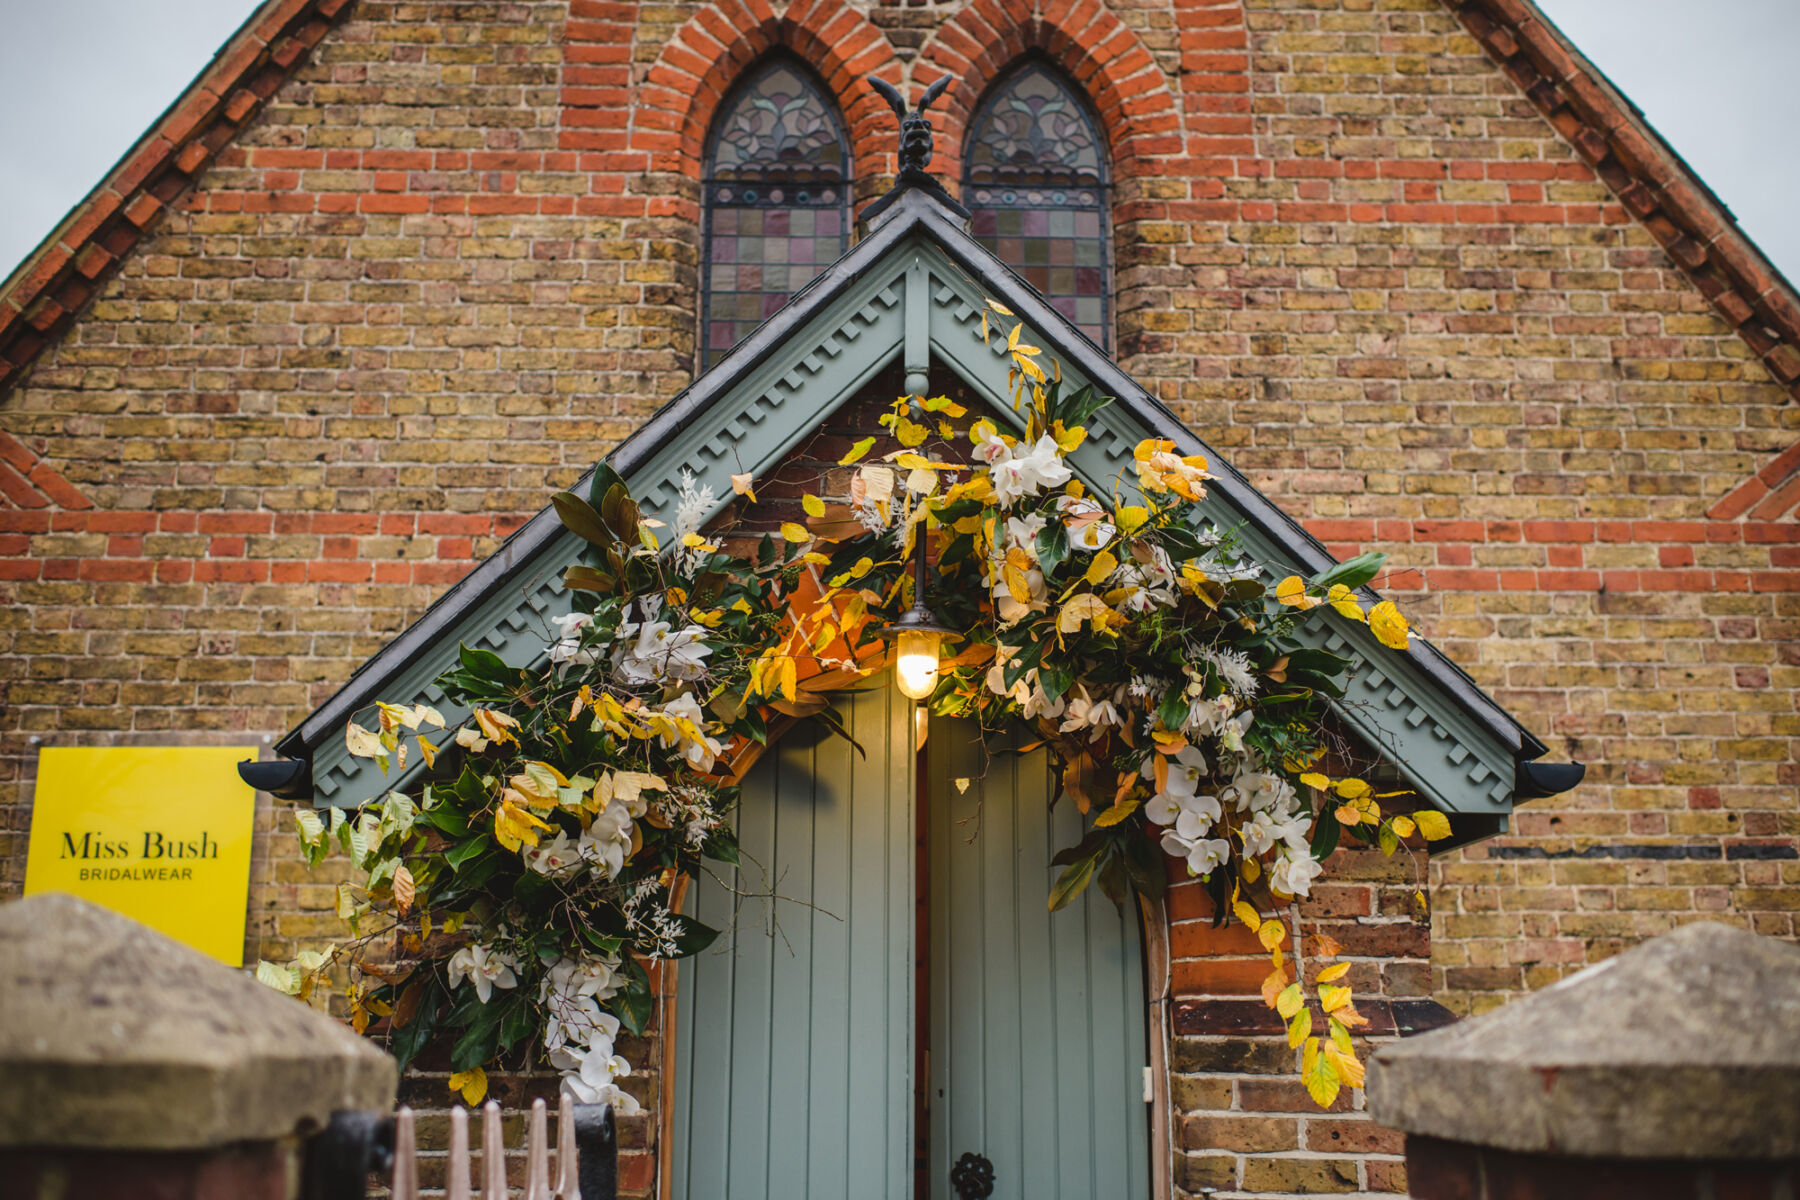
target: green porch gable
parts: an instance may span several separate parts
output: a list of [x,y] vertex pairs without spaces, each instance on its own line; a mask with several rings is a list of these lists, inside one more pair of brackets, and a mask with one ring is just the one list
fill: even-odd
[[[1086,483],[1103,495],[1132,477],[1132,449],[1145,437],[1171,438],[1183,453],[1204,453],[1216,475],[1203,511],[1219,528],[1234,530],[1273,577],[1316,574],[1334,561],[1319,543],[1263,496],[967,233],[957,213],[921,188],[898,193],[865,238],[728,356],[659,411],[607,458],[648,514],[671,524],[683,469],[725,503],[735,500],[728,477],[746,470],[760,477],[883,369],[899,363],[913,387],[934,365],[951,370],[1000,414],[1011,414],[1005,334],[990,322],[984,342],[982,312],[987,298],[1005,304],[1023,323],[1025,337],[1057,360],[1075,387],[1088,383],[1116,401],[1089,423],[1090,436],[1070,459]],[[572,607],[559,578],[583,545],[547,507],[355,674],[343,688],[276,745],[294,765],[262,764],[253,783],[291,798],[312,797],[318,805],[353,806],[409,777],[381,775],[373,761],[348,756],[343,737],[344,723],[376,700],[433,703],[454,723],[465,717],[431,682],[455,661],[459,643],[492,650],[514,666],[543,657],[549,621]],[[1326,610],[1304,625],[1303,639],[1357,661],[1338,715],[1412,787],[1454,817],[1459,842],[1502,831],[1515,802],[1573,787],[1580,767],[1535,763],[1547,750],[1429,642],[1417,636],[1406,654],[1380,648],[1366,627]]]

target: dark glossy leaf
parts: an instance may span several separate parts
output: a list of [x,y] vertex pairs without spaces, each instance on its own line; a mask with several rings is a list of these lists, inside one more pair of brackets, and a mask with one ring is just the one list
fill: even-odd
[[1313,830],[1309,848],[1313,857],[1322,861],[1336,849],[1340,839],[1342,826],[1332,813],[1332,806],[1328,801]]
[[1067,906],[1086,888],[1098,865],[1098,851],[1080,859],[1067,867],[1051,889],[1048,908],[1053,912]]
[[1335,584],[1342,584],[1352,589],[1359,588],[1366,584],[1380,572],[1387,557],[1385,553],[1370,551],[1340,563],[1313,577],[1310,581],[1311,586],[1327,588]]
[[617,580],[614,575],[591,566],[575,565],[566,569],[564,575],[564,585],[572,589],[603,594],[609,594],[616,590]]
[[720,931],[682,913],[672,913],[670,919],[682,929],[675,942],[678,956],[683,957],[701,952],[713,943],[719,935]]
[[563,525],[593,545],[604,547],[613,543],[616,539],[593,507],[579,497],[569,492],[557,492],[552,495],[552,502]]
[[1061,521],[1052,519],[1040,530],[1035,540],[1035,546],[1043,574],[1047,578],[1069,555],[1069,544],[1066,531]]
[[614,486],[625,486],[622,477],[609,464],[601,463],[596,466],[589,490],[589,504],[598,511],[608,493]]

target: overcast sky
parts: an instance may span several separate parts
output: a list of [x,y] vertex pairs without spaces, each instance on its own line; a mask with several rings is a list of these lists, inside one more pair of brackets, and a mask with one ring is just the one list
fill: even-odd
[[[0,0],[0,79],[6,83],[8,120],[0,124],[0,275],[9,274],[179,94],[224,40],[256,6],[242,0]],[[1777,266],[1800,280],[1800,224],[1791,215],[1799,176],[1792,132],[1800,123],[1800,89],[1788,75],[1800,53],[1800,0],[1539,0],[1541,6],[1706,180]]]

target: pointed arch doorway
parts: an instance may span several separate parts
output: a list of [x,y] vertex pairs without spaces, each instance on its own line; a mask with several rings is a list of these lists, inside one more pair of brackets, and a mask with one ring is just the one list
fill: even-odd
[[738,819],[744,867],[692,887],[689,911],[728,932],[678,971],[674,1048],[670,1197],[687,1200],[954,1200],[949,1168],[966,1152],[993,1162],[996,1200],[1146,1200],[1150,1193],[1142,939],[1135,911],[1121,912],[1094,889],[1059,914],[1046,911],[1051,853],[1079,837],[1080,819],[1070,803],[1048,807],[1050,772],[1043,752],[995,757],[983,772],[980,747],[966,723],[932,718],[922,745],[914,709],[883,676],[838,706],[868,758],[807,722],[791,730],[747,775]]

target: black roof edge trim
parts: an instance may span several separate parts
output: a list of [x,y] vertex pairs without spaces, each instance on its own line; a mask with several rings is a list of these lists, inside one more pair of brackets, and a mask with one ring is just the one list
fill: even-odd
[[255,790],[266,792],[277,798],[293,800],[312,799],[311,763],[307,758],[290,758],[267,761],[245,760],[238,764],[237,769],[241,779]]
[[1518,800],[1544,798],[1568,792],[1580,784],[1585,777],[1586,765],[1578,762],[1556,763],[1522,760],[1516,764],[1515,796]]

